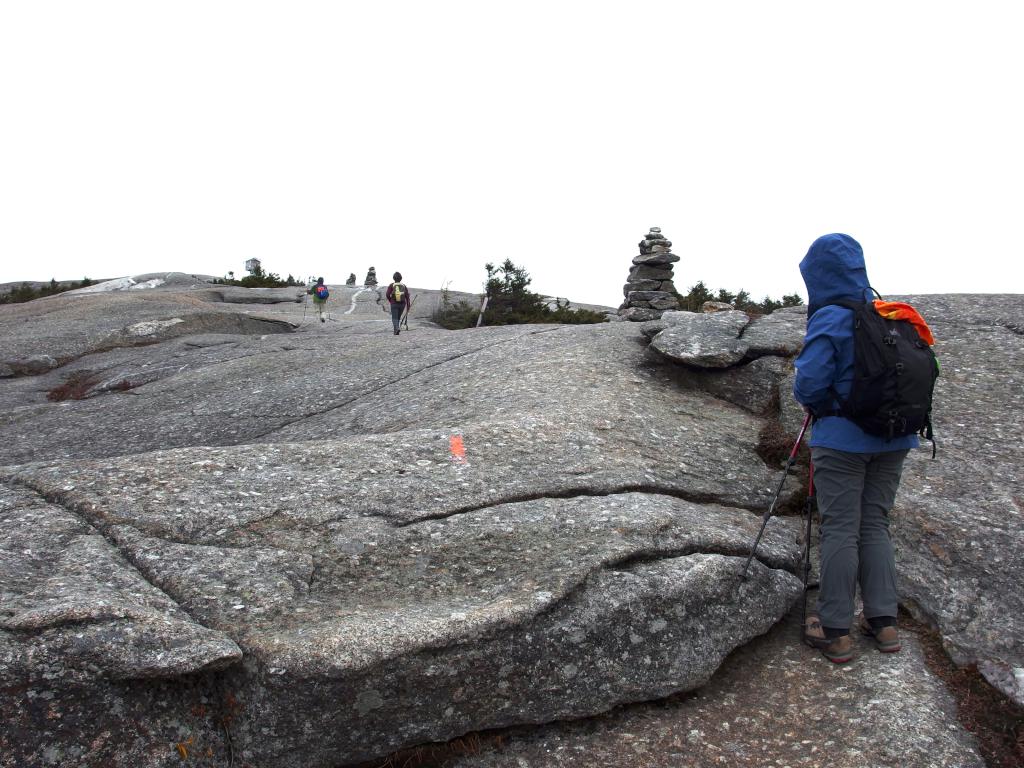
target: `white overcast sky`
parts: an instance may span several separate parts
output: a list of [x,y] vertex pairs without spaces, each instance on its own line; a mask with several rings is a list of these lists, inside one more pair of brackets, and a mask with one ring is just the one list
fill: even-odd
[[222,275],[255,255],[269,271],[339,283],[374,266],[383,280],[398,268],[412,287],[479,290],[486,262],[510,258],[531,273],[535,291],[616,306],[637,244],[651,225],[660,226],[677,253],[676,286],[684,291],[696,281],[760,297],[805,292],[797,266],[813,238],[828,232],[848,232],[864,244],[870,279],[881,293],[1024,292],[1020,227],[1024,201],[1022,14],[1012,2],[532,2],[300,2],[0,1],[0,280],[103,278],[167,270]]

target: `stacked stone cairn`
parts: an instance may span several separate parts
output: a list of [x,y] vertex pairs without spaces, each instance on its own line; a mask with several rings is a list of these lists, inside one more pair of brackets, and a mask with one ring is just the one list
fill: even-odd
[[624,290],[625,300],[617,312],[623,319],[633,321],[646,321],[659,319],[665,310],[676,310],[679,306],[675,293],[672,264],[681,258],[671,252],[672,243],[663,236],[659,227],[651,227],[644,239],[639,243],[640,255],[634,258]]
[[366,277],[364,283],[365,286],[376,286],[378,283],[375,270],[375,267],[371,266],[369,269]]
[[356,277],[355,273],[351,273],[346,281],[346,286],[355,286],[356,281]]

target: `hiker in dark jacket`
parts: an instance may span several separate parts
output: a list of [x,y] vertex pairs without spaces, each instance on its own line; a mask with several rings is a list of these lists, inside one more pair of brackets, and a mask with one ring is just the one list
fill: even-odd
[[889,532],[889,521],[907,452],[919,444],[915,434],[887,439],[864,432],[856,423],[836,413],[840,406],[833,394],[846,398],[850,394],[854,368],[853,310],[828,303],[842,298],[859,302],[872,300],[862,249],[858,242],[846,234],[827,234],[814,242],[799,266],[808,292],[808,320],[803,349],[796,360],[795,398],[815,416],[810,442],[817,502],[820,514],[820,590],[815,611],[806,618],[805,641],[837,664],[852,660],[851,629],[856,589],[859,582],[863,600],[863,612],[858,619],[859,630],[875,638],[877,647],[884,652],[898,651],[896,574],[893,549]]
[[394,335],[399,335],[402,318],[411,306],[411,298],[408,289],[402,282],[402,276],[400,272],[393,273],[393,281],[386,291],[386,298],[389,300],[394,330]]

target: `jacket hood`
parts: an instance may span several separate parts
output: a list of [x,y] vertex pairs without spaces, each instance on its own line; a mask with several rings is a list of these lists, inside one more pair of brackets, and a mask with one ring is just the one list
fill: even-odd
[[808,318],[823,306],[835,300],[846,299],[861,302],[871,299],[871,293],[861,246],[856,240],[845,234],[834,233],[823,236],[814,241],[799,266],[808,294]]

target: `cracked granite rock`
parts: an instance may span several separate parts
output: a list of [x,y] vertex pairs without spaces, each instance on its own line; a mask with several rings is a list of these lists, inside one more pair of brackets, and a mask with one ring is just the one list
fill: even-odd
[[947,649],[958,664],[975,664],[991,684],[1024,706],[1024,625],[1024,475],[1024,449],[1019,441],[1024,419],[1024,380],[1019,363],[1024,356],[1024,337],[997,318],[1024,316],[1022,297],[993,295],[984,297],[918,296],[906,299],[922,310],[936,337],[935,350],[941,365],[933,416],[937,447],[937,458],[932,462],[930,448],[914,453],[902,476],[900,511],[893,522],[900,592],[917,614],[940,628]]
[[[413,743],[448,739],[470,730],[592,714],[624,702],[655,698],[703,684],[731,650],[768,629],[797,599],[801,585],[792,573],[800,556],[795,522],[773,519],[747,582],[738,575],[759,520],[746,511],[639,492],[560,499],[543,498],[462,510],[453,507],[420,519],[376,501],[377,512],[342,503],[310,504],[302,494],[270,516],[233,514],[223,503],[226,464],[208,464],[200,478],[143,508],[116,503],[77,475],[55,489],[42,468],[17,474],[17,482],[34,487],[95,524],[155,587],[173,596],[198,622],[235,639],[248,660],[224,673],[224,686],[242,706],[233,724],[233,741],[242,758],[268,765],[330,765],[335,754],[361,760]],[[309,494],[320,495],[312,481],[321,469],[302,460],[287,468],[264,466],[262,475],[284,471]],[[140,479],[106,468],[104,487],[134,486]],[[182,503],[200,516],[152,514],[156,505]],[[139,459],[157,487],[169,480],[166,469]],[[245,485],[229,491],[259,503],[259,485]],[[457,468],[441,484],[460,485]]]
[[[787,380],[789,357],[804,320],[795,311],[767,323],[736,325],[731,343],[745,346],[742,360],[693,386],[667,363],[652,365],[638,325],[502,327],[448,333],[426,323],[438,292],[418,292],[414,330],[395,338],[370,289],[337,287],[327,324],[305,322],[301,302],[231,303],[211,295],[211,285],[174,285],[0,307],[0,329],[23,356],[41,355],[52,339],[70,338],[49,363],[0,381],[0,518],[9,531],[3,557],[0,714],[10,726],[0,733],[0,755],[17,766],[67,764],[333,766],[480,729],[585,716],[709,684],[730,666],[726,656],[775,624],[799,598],[797,521],[773,518],[745,583],[737,577],[779,476],[757,454],[758,434]],[[1014,620],[989,613],[989,606],[1016,610],[1020,528],[995,516],[1000,500],[1019,498],[1016,454],[980,444],[985,431],[1007,433],[1013,422],[998,411],[1013,358],[995,360],[1010,326],[967,321],[970,299],[948,301],[952,344],[943,352],[944,394],[964,425],[974,401],[994,410],[950,455],[965,461],[905,475],[905,494],[916,505],[894,524],[905,588],[920,613],[939,622],[951,648],[1003,680],[1019,666],[1014,653],[970,618],[983,616],[1005,633]],[[186,323],[182,307],[237,317],[176,336],[161,330],[144,346],[99,347],[93,338],[145,323],[171,330]],[[980,580],[996,552],[989,541],[1005,546],[1005,583],[989,592]],[[983,489],[992,493],[985,520],[1002,538],[989,539],[967,518]],[[290,333],[247,332],[252,312]],[[48,394],[77,381],[82,399],[52,401]],[[929,739],[959,727],[938,716],[927,721]],[[1003,297],[997,317],[1019,316],[1018,297]],[[930,693],[914,691],[906,707],[928,706]]]
[[[212,681],[219,671],[242,660],[242,651],[228,635],[197,621],[172,598],[151,584],[101,533],[80,516],[23,489],[0,483],[0,720],[0,765],[51,766],[112,764],[127,759],[138,765],[167,764],[175,751],[172,744],[190,739],[224,757],[221,731],[204,710],[214,710],[218,697]],[[162,754],[162,760],[150,761],[145,755]]]
[[[895,297],[917,306],[932,327],[942,371],[936,386],[933,418],[938,446],[937,460],[930,461],[930,445],[912,453],[904,473],[892,529],[904,603],[923,620],[939,627],[951,657],[961,665],[975,664],[992,685],[1018,703],[1024,704],[1024,652],[1019,641],[1024,606],[1024,512],[1020,466],[1024,465],[1024,452],[1013,436],[1021,431],[1024,399],[1018,362],[1024,347],[1018,325],[1011,318],[1022,316],[1024,298],[1015,295],[961,296],[923,296]],[[641,329],[662,357],[681,364],[673,373],[677,380],[760,414],[777,399],[783,428],[795,435],[804,416],[791,397],[793,376],[786,361],[800,351],[799,335],[804,331],[803,307],[792,307],[758,319],[743,328],[739,316],[729,326],[717,319],[730,313],[706,316],[671,311]]]
[[3,305],[0,321],[3,332],[0,342],[0,363],[7,376],[36,375],[91,354],[116,348],[148,345],[187,335],[212,332],[243,334],[275,334],[291,332],[292,326],[275,319],[256,317],[230,310],[222,304],[209,304],[210,293],[201,289],[189,292],[152,289],[143,291],[113,291],[102,293],[81,293],[77,291],[44,298],[23,304]]
[[920,644],[913,633],[903,633],[903,650],[897,655],[879,654],[867,638],[856,637],[857,662],[839,670],[812,650],[794,641],[799,631],[799,618],[793,613],[764,636],[739,649],[709,683],[694,694],[670,698],[656,705],[623,707],[598,718],[502,731],[499,739],[484,734],[477,753],[446,762],[454,768],[588,768],[597,764],[606,768],[720,766],[788,765],[794,768],[861,768],[866,765],[881,768],[982,768],[986,765],[970,732],[948,724],[955,719],[956,704],[939,679],[927,671]]

